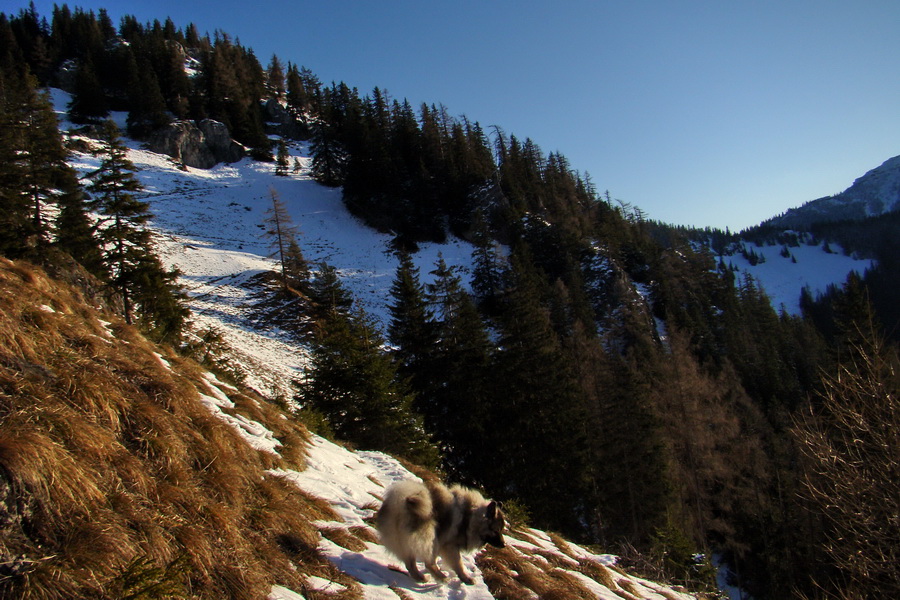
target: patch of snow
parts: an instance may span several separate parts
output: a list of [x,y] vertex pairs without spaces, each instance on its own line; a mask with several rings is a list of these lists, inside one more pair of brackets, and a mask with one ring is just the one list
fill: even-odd
[[747,243],[747,247],[764,259],[754,266],[739,253],[726,258],[726,265],[737,267],[739,271],[749,273],[761,286],[769,297],[776,311],[784,310],[790,315],[799,315],[801,290],[808,286],[813,294],[824,292],[830,284],[842,285],[851,271],[862,273],[873,265],[871,260],[860,260],[844,254],[842,249],[836,244],[831,244],[832,253],[825,251],[821,245],[812,246],[803,244],[788,249],[797,261],[781,256],[782,245],[759,245]]
[[343,591],[347,589],[344,585],[329,580],[321,577],[313,576],[307,576],[307,582],[311,588],[317,591],[327,592],[331,593]]
[[306,600],[304,596],[289,589],[275,584],[267,597],[267,600]]
[[217,417],[229,425],[252,447],[257,450],[262,451],[278,456],[279,454],[277,450],[282,444],[274,435],[274,433],[258,422],[249,419],[241,415],[230,415],[222,409],[231,409],[235,407],[234,403],[221,393],[215,396],[211,396],[200,393],[200,401]]
[[153,354],[157,359],[166,369],[171,371],[172,369],[171,364],[160,354],[156,352],[153,352]]

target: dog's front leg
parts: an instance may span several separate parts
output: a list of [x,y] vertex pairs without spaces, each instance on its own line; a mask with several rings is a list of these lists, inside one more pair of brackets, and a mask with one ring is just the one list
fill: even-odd
[[442,557],[448,562],[450,566],[457,574],[460,580],[467,585],[471,585],[474,584],[474,579],[467,574],[463,565],[460,553],[458,549],[449,549]]

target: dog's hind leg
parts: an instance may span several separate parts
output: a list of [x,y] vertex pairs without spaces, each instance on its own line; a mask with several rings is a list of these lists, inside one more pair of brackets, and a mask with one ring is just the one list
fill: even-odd
[[425,563],[425,565],[428,571],[434,576],[437,581],[444,581],[446,578],[446,574],[437,566],[436,557]]
[[415,558],[410,558],[405,560],[405,563],[409,576],[416,581],[421,582],[425,582],[425,577],[419,570],[417,566]]

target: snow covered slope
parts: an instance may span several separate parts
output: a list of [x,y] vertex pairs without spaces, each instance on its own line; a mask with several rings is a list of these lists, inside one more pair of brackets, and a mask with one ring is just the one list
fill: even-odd
[[859,259],[844,254],[841,248],[834,244],[830,244],[830,251],[826,251],[822,245],[802,245],[788,248],[790,256],[782,256],[782,245],[758,245],[754,243],[744,243],[747,249],[761,259],[754,265],[740,253],[724,257],[725,264],[751,275],[767,294],[776,311],[784,310],[791,315],[800,315],[800,298],[802,289],[808,286],[814,296],[819,292],[824,292],[830,284],[842,285],[852,270],[861,274],[872,265],[872,261]]
[[[354,452],[314,435],[304,470],[270,469],[265,475],[284,478],[304,491],[329,502],[337,518],[314,523],[321,533],[319,550],[341,570],[358,580],[365,600],[395,600],[399,598],[487,600],[494,598],[473,555],[464,557],[464,567],[474,575],[475,584],[467,587],[452,575],[443,583],[414,581],[406,575],[399,563],[377,541],[377,535],[371,523],[385,489],[393,482],[418,478],[391,456],[378,452]],[[628,574],[614,567],[616,560],[615,556],[599,554],[536,529],[527,528],[507,533],[504,562],[514,561],[523,567],[546,572],[551,579],[566,581],[566,589],[576,588],[582,598],[592,596],[602,600],[619,600],[624,597],[652,600],[695,600],[695,596]],[[280,443],[265,424],[229,416],[220,407],[234,406],[227,396],[232,389],[209,374],[205,380],[209,393],[203,401],[213,413],[237,430],[244,440],[259,451],[277,454]],[[320,578],[308,578],[307,585],[324,594],[343,590],[343,585]],[[296,600],[303,597],[295,591],[275,585],[267,600]]]
[[[263,220],[272,203],[270,190],[275,189],[301,233],[298,240],[305,257],[312,263],[324,261],[335,267],[345,286],[367,313],[385,326],[389,318],[387,306],[389,291],[398,261],[388,247],[391,237],[368,228],[348,213],[343,204],[340,190],[322,186],[311,179],[305,168],[310,162],[308,148],[301,143],[290,146],[291,164],[296,156],[303,168],[299,174],[275,176],[275,163],[260,163],[247,158],[235,164],[220,164],[209,170],[179,167],[169,157],[145,150],[139,143],[126,140],[130,159],[139,171],[137,177],[145,187],[143,195],[154,215],[151,226],[156,231],[160,254],[166,265],[179,268],[198,330],[212,326],[222,333],[248,375],[247,384],[266,396],[291,396],[291,381],[306,365],[307,353],[285,332],[273,327],[251,327],[250,314],[259,300],[257,287],[250,284],[254,276],[276,267],[263,232]],[[464,275],[470,270],[472,248],[468,243],[452,239],[446,244],[422,244],[413,258],[426,283],[440,255],[448,265],[458,267]],[[81,174],[99,167],[99,157],[76,152],[70,161]],[[64,111],[70,96],[61,90],[52,90],[52,99],[64,130],[70,127]],[[114,120],[124,125],[126,114],[113,114]]]

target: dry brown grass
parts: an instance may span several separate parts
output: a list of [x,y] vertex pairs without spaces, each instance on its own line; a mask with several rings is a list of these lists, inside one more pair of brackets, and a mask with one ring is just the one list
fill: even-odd
[[495,597],[501,600],[529,600],[535,597],[551,600],[578,599],[592,600],[597,597],[568,571],[547,563],[545,558],[540,556],[527,556],[507,546],[503,549],[490,549],[479,555],[476,561],[490,590]]
[[[574,573],[580,574],[595,581],[624,600],[639,600],[643,597],[638,588],[624,573],[588,558],[578,557],[566,540],[555,534],[549,534],[555,546],[559,549],[559,553],[541,550],[524,553],[510,546],[501,550],[489,548],[475,559],[481,569],[486,583],[496,598],[503,600],[523,600],[537,598],[595,598],[593,594]],[[507,536],[538,545],[537,541],[524,531],[516,531]]]
[[323,537],[348,550],[355,552],[361,552],[367,549],[367,545],[365,541],[361,539],[353,532],[346,528],[336,527],[322,527],[319,531]]
[[619,587],[612,590],[618,595],[626,600],[639,600],[643,597],[640,592],[636,584],[629,580],[625,579],[618,579],[617,583]]
[[[265,424],[283,444],[279,457],[253,450],[197,400],[205,385],[200,368],[149,342],[134,329],[109,316],[98,315],[74,289],[53,281],[31,265],[0,260],[0,598],[112,598],[121,593],[123,575],[136,565],[148,565],[147,573],[162,573],[165,566],[184,563],[170,575],[186,598],[264,598],[275,583],[304,592],[308,598],[325,597],[306,587],[304,574],[317,574],[347,586],[346,591],[328,596],[347,600],[361,597],[360,587],[317,552],[319,536],[310,520],[338,518],[325,502],[302,493],[279,477],[261,476],[267,468],[303,468],[305,430],[265,401],[241,390],[227,390],[237,413]],[[153,354],[163,354],[173,369],[166,368]],[[98,318],[111,321],[112,337]]]

